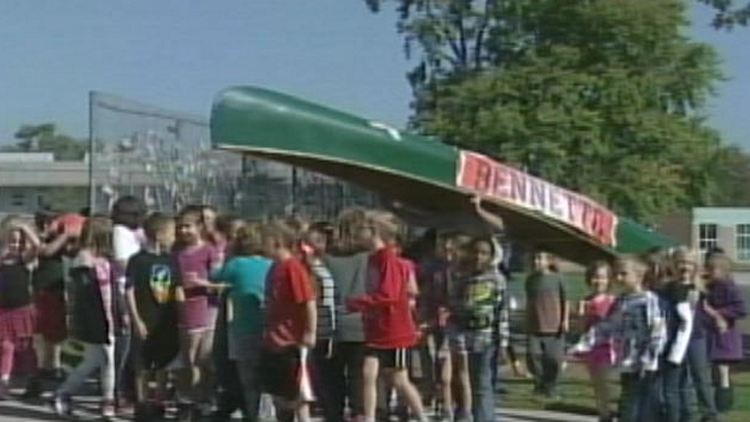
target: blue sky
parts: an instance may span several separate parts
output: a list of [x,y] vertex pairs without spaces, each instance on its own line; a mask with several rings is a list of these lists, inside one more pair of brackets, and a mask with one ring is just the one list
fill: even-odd
[[[124,2],[93,0],[0,0],[0,142],[11,140],[15,129],[22,123],[53,121],[75,136],[87,134],[87,91],[94,89],[177,110],[207,115],[214,94],[228,85],[255,84],[293,94],[402,127],[409,114],[410,89],[404,76],[410,65],[403,56],[402,41],[395,30],[396,17],[391,7],[373,16],[361,0],[228,0],[211,2],[192,0],[131,0]],[[731,79],[721,86],[710,110],[712,125],[721,129],[726,139],[750,148],[750,53],[750,28],[722,34],[708,27],[709,12],[697,8],[694,35],[715,45],[724,59],[725,73]]]

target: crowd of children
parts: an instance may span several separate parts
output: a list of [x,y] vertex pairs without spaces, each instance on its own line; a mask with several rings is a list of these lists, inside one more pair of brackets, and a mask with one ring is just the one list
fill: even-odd
[[[102,417],[111,419],[135,403],[135,420],[157,421],[173,406],[183,421],[209,416],[220,422],[239,410],[248,422],[272,413],[278,421],[309,421],[315,412],[327,421],[387,421],[395,392],[404,416],[423,421],[433,406],[440,421],[496,421],[497,363],[520,364],[510,338],[511,299],[502,243],[488,233],[428,232],[428,247],[410,248],[403,243],[403,225],[390,213],[355,208],[342,212],[337,221],[309,223],[298,219],[254,222],[219,214],[210,206],[188,206],[175,217],[147,211],[135,197],[121,197],[114,205],[111,217],[65,214],[53,217],[39,216],[32,225],[14,216],[3,221],[0,265],[0,400],[9,398],[11,376],[22,372],[23,356],[34,350],[25,397],[40,397],[51,379],[57,378],[52,398],[53,411],[62,417],[73,413],[74,399],[90,376],[98,372]],[[531,270],[525,280],[526,316],[515,330],[526,334],[527,364],[533,380],[533,393],[555,401],[562,392],[557,384],[567,358],[582,358],[589,372],[601,421],[691,421],[694,394],[702,420],[714,421],[732,405],[731,365],[742,359],[742,337],[735,322],[746,315],[741,293],[731,278],[731,261],[718,250],[701,259],[687,249],[592,263],[585,274],[591,293],[574,307],[557,259],[540,248],[531,254]],[[61,375],[60,348],[68,338],[80,344],[81,352],[69,372]],[[609,378],[618,368],[622,392],[617,410],[610,408]],[[583,321],[582,334],[573,347],[566,348],[573,316]],[[498,225],[476,201],[479,215]]]
[[[618,421],[687,421],[692,420],[715,421],[732,407],[733,395],[728,366],[743,360],[742,337],[736,322],[747,315],[741,292],[731,278],[731,260],[721,251],[708,251],[703,266],[694,251],[680,248],[666,254],[658,250],[645,259],[630,257],[620,259],[614,266],[601,262],[593,264],[586,275],[593,292],[580,306],[586,321],[586,330],[576,345],[569,350],[573,354],[583,354],[589,367],[601,421],[612,421],[616,413]],[[616,366],[620,372],[621,395],[617,411],[613,412],[608,406],[609,390],[606,380],[607,370]],[[618,283],[620,294],[616,299],[610,294],[608,284],[612,279]],[[692,390],[698,403],[694,407]]]

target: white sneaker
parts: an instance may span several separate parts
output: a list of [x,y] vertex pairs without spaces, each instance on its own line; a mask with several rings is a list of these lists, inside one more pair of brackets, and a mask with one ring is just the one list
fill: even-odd
[[72,410],[70,400],[71,399],[60,394],[56,394],[53,399],[52,405],[54,413],[58,416],[62,416],[63,417],[72,415]]
[[265,393],[261,395],[259,414],[259,419],[263,421],[270,420],[276,420],[276,413],[275,408],[272,397]]
[[116,412],[116,408],[114,400],[104,400],[101,405],[101,416],[105,419],[111,419],[117,416]]

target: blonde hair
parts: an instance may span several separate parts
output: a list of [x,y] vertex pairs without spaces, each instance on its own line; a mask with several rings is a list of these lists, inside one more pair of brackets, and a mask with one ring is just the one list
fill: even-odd
[[33,245],[26,232],[19,227],[22,225],[28,228],[28,230],[33,230],[33,227],[30,221],[18,215],[9,215],[0,222],[0,247],[5,252],[11,239],[11,235],[15,232],[19,232],[21,241],[23,254],[33,249]]
[[646,274],[648,270],[648,266],[641,257],[634,255],[624,255],[619,257],[616,262],[615,267],[619,269],[625,267],[631,269],[635,275],[643,281]]
[[96,255],[110,257],[112,256],[112,222],[109,218],[101,216],[95,216],[87,219],[83,227],[80,240],[80,244],[81,248],[89,249],[93,251]]
[[672,278],[674,266],[673,254],[668,250],[661,248],[655,248],[638,258],[646,267],[646,271],[644,275],[644,285],[650,288],[655,288]]
[[360,227],[366,223],[366,212],[364,208],[357,207],[353,207],[341,211],[336,220],[334,226],[334,235],[339,246],[343,246],[345,250],[351,248],[350,242],[356,231]]
[[18,229],[17,226],[24,222],[21,216],[17,215],[9,215],[0,222],[0,241],[2,245],[6,245],[10,238],[10,234]]
[[671,252],[671,260],[675,263],[682,261],[691,263],[697,266],[700,265],[698,257],[698,253],[694,250],[685,246],[680,247],[676,248]]
[[246,224],[239,229],[234,240],[233,250],[235,255],[240,256],[249,256],[262,254],[263,244],[263,237],[258,224]]
[[264,225],[261,231],[261,238],[267,240],[269,239],[279,244],[284,247],[291,249],[295,247],[299,240],[299,233],[297,232],[285,222],[280,220],[273,220]]
[[396,241],[403,232],[403,225],[399,219],[392,213],[384,211],[368,211],[366,214],[366,222],[382,240],[389,243]]

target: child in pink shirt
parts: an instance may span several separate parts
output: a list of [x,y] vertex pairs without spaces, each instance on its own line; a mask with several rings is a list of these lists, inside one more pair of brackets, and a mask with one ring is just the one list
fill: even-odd
[[213,348],[214,326],[217,312],[210,299],[224,286],[209,282],[209,276],[221,267],[221,258],[215,247],[204,240],[204,230],[202,216],[199,210],[188,207],[177,217],[177,242],[174,254],[174,258],[178,271],[176,294],[178,305],[178,321],[183,362],[186,366],[184,385],[190,391],[184,391],[180,411],[183,415],[194,414],[197,410],[194,405],[208,399],[210,394],[211,356]]
[[[584,332],[608,316],[616,298],[609,291],[610,282],[612,278],[612,267],[604,261],[596,261],[586,270],[586,281],[592,292],[580,303],[579,311],[584,318],[585,323]],[[609,385],[607,380],[609,371],[615,361],[615,354],[613,340],[599,345],[583,355],[588,368],[591,379],[600,420],[610,420],[611,414],[609,410]]]

